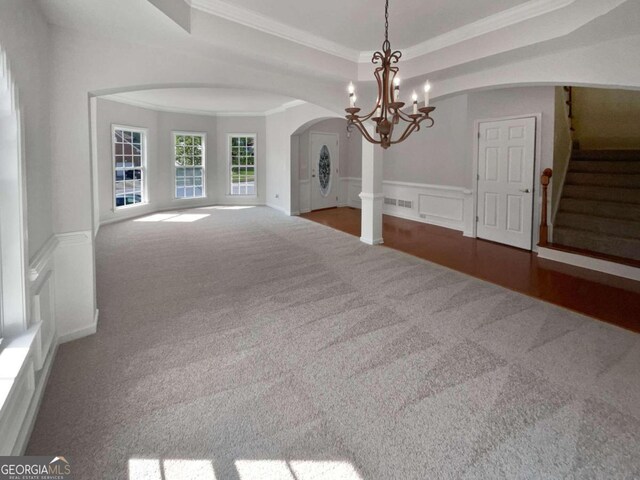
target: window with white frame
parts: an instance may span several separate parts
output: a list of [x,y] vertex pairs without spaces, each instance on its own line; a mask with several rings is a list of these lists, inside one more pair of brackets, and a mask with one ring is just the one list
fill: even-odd
[[230,195],[256,195],[257,190],[256,183],[256,134],[234,134],[229,136],[230,191]]
[[114,177],[114,204],[116,209],[146,203],[145,186],[145,162],[146,134],[145,130],[128,127],[113,126]]
[[205,180],[205,149],[206,137],[204,133],[174,132],[173,137],[175,169],[175,198],[182,199],[206,197]]

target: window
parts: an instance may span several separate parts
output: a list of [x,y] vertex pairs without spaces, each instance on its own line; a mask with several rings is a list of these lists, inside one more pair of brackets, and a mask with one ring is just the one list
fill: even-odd
[[114,156],[114,203],[116,208],[128,207],[146,203],[145,193],[146,131],[128,127],[121,127],[113,126]]
[[235,134],[229,136],[230,176],[230,195],[256,195],[256,174],[255,170],[256,146],[256,134]]
[[174,146],[175,168],[175,198],[182,199],[206,197],[205,180],[205,133],[192,133],[174,132],[173,142]]

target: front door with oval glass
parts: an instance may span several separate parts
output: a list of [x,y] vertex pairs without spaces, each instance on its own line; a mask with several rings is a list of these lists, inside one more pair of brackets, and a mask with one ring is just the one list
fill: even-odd
[[310,138],[311,206],[312,210],[336,207],[338,202],[339,170],[338,145],[338,134],[316,133],[311,133]]

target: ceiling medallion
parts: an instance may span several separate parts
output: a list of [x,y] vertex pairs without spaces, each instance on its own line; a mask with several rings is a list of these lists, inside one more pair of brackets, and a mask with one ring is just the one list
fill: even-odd
[[[398,63],[402,55],[400,51],[392,51],[388,36],[388,0],[386,0],[385,9],[385,39],[382,46],[382,51],[375,52],[372,58],[372,63],[379,64],[374,73],[378,86],[377,102],[370,114],[359,116],[358,112],[362,109],[356,107],[355,86],[351,82],[348,89],[349,95],[350,107],[344,110],[347,112],[348,127],[355,125],[362,134],[369,142],[380,145],[385,149],[406,139],[415,131],[419,130],[423,121],[428,120],[427,128],[434,126],[434,120],[428,115],[436,108],[429,106],[430,83],[426,82],[424,88],[424,94],[425,102],[424,107],[418,108],[418,96],[414,90],[412,97],[413,107],[412,113],[403,112],[404,102],[399,101],[400,85],[400,80],[398,76],[398,67],[392,65]],[[363,123],[369,120],[375,121],[377,138],[371,135]],[[401,120],[407,124],[403,133],[397,138],[393,138],[394,131]]]

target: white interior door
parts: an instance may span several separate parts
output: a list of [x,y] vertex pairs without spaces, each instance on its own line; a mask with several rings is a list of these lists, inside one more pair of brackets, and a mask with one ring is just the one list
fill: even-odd
[[479,123],[478,187],[477,194],[478,216],[477,237],[529,250],[532,246],[535,147],[536,125],[536,117],[523,118]]
[[311,209],[314,210],[326,208],[336,207],[338,202],[339,172],[338,134],[316,133],[310,133],[310,140],[311,194]]

